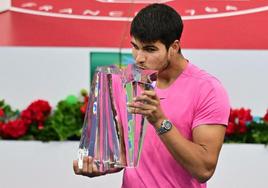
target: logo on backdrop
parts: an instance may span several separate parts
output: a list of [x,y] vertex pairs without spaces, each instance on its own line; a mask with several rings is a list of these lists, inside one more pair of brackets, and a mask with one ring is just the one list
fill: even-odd
[[180,6],[177,6],[176,0],[80,0],[79,4],[71,0],[59,1],[52,1],[44,0],[32,1],[18,0],[13,2],[13,4],[10,10],[16,12],[28,14],[63,18],[76,19],[102,20],[111,21],[130,21],[141,8],[148,4],[153,2],[166,3],[178,10],[184,20],[211,19],[215,18],[235,16],[258,13],[259,12],[267,11],[268,9],[267,1],[262,0],[258,1],[246,0],[248,1],[234,0],[226,0],[222,1],[216,0],[180,0]]

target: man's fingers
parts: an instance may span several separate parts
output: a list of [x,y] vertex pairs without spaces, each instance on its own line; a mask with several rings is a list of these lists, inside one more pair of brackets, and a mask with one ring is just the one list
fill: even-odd
[[87,174],[89,170],[89,162],[88,157],[84,157],[83,160],[82,174]]
[[95,163],[91,164],[93,165],[93,172],[94,176],[99,176],[107,174],[104,172],[100,172],[96,164]]
[[96,164],[94,163],[93,162],[92,167],[93,173],[96,175],[100,175],[100,173]]
[[[73,169],[76,175],[81,175],[89,177],[94,177],[104,175],[107,173],[109,173],[108,171],[104,172],[100,172],[98,167],[94,160],[91,156],[87,157],[84,157],[83,160],[83,168],[81,169],[79,169],[78,164],[78,160],[74,160],[73,163]],[[114,170],[110,172],[115,172],[119,171],[118,169],[114,169]]]
[[83,168],[81,169],[79,169],[78,165],[78,161],[76,160],[73,161],[73,169],[75,173],[75,174],[80,175],[91,177],[94,177],[106,174],[101,172],[100,172],[97,166],[94,162],[93,158],[90,156],[88,156],[83,158]]
[[78,166],[78,162],[79,161],[75,160],[73,162],[73,167],[74,173],[78,175],[81,174],[80,170]]
[[89,174],[93,173],[93,167],[92,167],[94,162],[92,157],[88,156],[90,157],[87,157],[88,163],[88,173],[91,173]]
[[144,91],[140,94],[142,95],[136,96],[138,97],[133,98],[133,102],[138,102],[150,104],[154,105],[158,105],[159,104],[159,100],[155,92],[156,91]]
[[157,96],[155,91],[153,90],[145,90],[140,94],[145,95],[147,95],[152,98],[155,99],[157,99]]
[[138,104],[136,105],[143,104],[149,104],[157,106],[159,103],[158,101],[146,95],[141,95],[143,96],[139,96],[135,98],[134,102]]

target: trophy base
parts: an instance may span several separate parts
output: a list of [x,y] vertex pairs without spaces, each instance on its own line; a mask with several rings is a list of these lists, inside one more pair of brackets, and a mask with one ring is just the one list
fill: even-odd
[[122,168],[128,167],[127,166],[123,164],[122,165],[120,161],[108,161],[110,160],[106,161],[94,160],[94,162],[100,172],[105,172],[111,170],[109,169]]

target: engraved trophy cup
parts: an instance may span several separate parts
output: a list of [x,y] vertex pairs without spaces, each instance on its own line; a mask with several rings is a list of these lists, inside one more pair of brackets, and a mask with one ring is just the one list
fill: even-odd
[[143,70],[139,68],[134,64],[130,64],[124,68],[120,68],[116,66],[98,67],[95,72],[93,81],[91,87],[88,104],[83,126],[78,153],[78,164],[79,168],[82,168],[84,156],[92,156],[97,167],[100,172],[105,172],[112,168],[135,167],[138,165],[141,154],[144,137],[146,130],[146,124],[145,117],[139,114],[133,114],[127,111],[127,103],[132,101],[134,97],[138,96],[142,90],[147,90],[155,88],[156,73],[151,71]]

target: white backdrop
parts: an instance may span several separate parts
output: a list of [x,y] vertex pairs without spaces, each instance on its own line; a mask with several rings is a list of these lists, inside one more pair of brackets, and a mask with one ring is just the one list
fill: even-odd
[[[60,100],[71,94],[77,95],[82,88],[88,89],[89,85],[89,52],[99,50],[116,50],[114,49],[73,48],[46,48],[14,47],[0,47],[0,98],[4,99],[15,108],[22,109],[26,107],[34,100],[40,98],[47,100],[54,106]],[[246,107],[252,109],[254,115],[263,116],[268,106],[268,89],[267,85],[268,79],[268,50],[259,51],[249,50],[184,50],[183,53],[191,62],[206,70],[220,79],[229,93],[231,103],[233,107]]]

